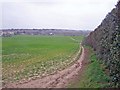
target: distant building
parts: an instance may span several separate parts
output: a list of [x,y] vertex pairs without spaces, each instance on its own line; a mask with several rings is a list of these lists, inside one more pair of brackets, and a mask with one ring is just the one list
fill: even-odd
[[49,33],[49,35],[53,35],[53,33]]

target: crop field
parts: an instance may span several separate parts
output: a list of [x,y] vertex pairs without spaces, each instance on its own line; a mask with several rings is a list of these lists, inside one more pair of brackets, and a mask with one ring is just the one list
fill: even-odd
[[82,41],[83,37],[84,36],[41,36],[23,35],[19,35],[17,36],[7,37],[3,37],[2,40],[2,78],[4,82],[2,83],[4,84],[12,82],[16,82],[22,80],[28,80],[32,79],[41,78],[50,74],[54,74],[55,73],[59,70],[61,70],[67,67],[73,63],[76,59],[76,55],[78,55],[78,52],[80,48],[80,42]]

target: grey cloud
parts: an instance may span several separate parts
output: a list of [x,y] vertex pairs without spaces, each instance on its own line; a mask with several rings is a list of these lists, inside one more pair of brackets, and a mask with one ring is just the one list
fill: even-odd
[[[102,20],[105,16],[114,6],[117,1],[117,0],[113,2],[112,0],[107,0],[104,2],[104,4],[100,4],[96,1],[95,0],[91,0],[91,2],[87,2],[90,0],[38,0],[40,1],[34,0],[28,0],[30,1],[22,2],[13,2],[3,3],[2,6],[2,16],[3,14],[2,20],[2,24],[3,22],[2,28],[58,28],[77,29],[92,29],[96,28],[97,24],[98,26]],[[105,0],[101,0],[100,3],[103,3],[103,1]]]

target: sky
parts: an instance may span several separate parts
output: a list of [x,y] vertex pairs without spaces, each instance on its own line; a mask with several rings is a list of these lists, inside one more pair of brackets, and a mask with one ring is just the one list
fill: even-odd
[[0,28],[5,29],[11,28],[15,28],[20,29],[25,28],[34,29],[32,28],[41,29],[65,29],[84,30],[93,30],[98,26],[108,13],[109,12],[114,8],[117,3],[118,0],[3,0],[3,1],[1,0],[0,5],[0,20],[1,20],[0,24]]

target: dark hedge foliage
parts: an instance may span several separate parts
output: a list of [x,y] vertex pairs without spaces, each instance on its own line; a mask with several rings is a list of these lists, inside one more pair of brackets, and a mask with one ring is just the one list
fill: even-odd
[[83,44],[89,45],[89,46],[93,47],[96,52],[97,57],[101,60],[102,60],[105,65],[106,65],[109,70],[109,71],[111,78],[111,86],[109,87],[120,87],[120,1],[119,1],[116,6],[116,8],[115,8],[109,13],[108,14],[102,22],[94,31],[90,33],[88,37],[87,36],[83,42]]

